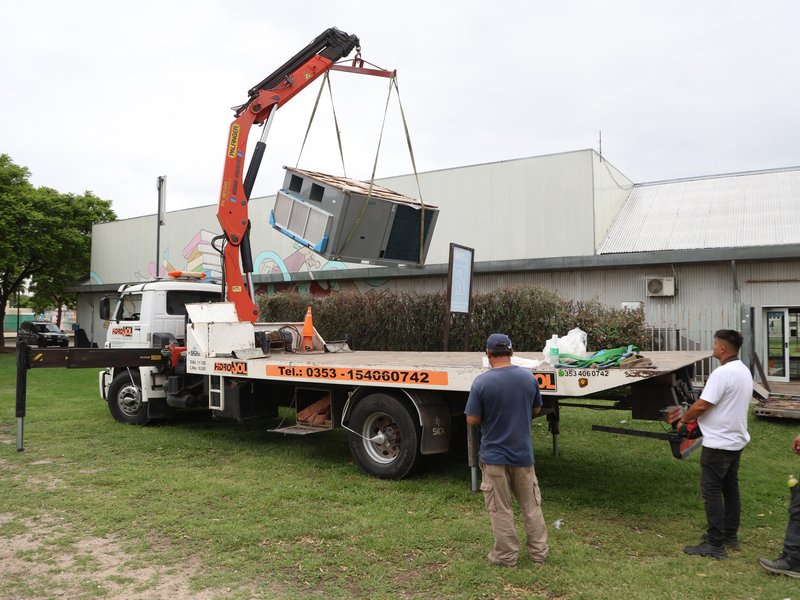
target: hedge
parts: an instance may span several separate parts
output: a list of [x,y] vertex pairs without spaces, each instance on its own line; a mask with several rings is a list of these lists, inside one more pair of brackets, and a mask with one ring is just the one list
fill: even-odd
[[[315,327],[326,341],[341,340],[348,334],[352,336],[354,350],[442,351],[444,347],[446,296],[443,292],[425,294],[414,292],[371,291],[366,293],[342,292],[325,296],[302,296],[296,293],[284,293],[259,297],[262,321],[303,322],[307,309],[311,305]],[[595,301],[581,302],[560,299],[553,291],[535,287],[512,287],[474,296],[470,322],[468,351],[482,351],[489,332],[503,332],[510,336],[517,351],[541,351],[552,334],[563,336],[572,328],[578,327],[587,333],[589,351],[634,344],[643,349],[646,339],[643,310],[613,309]],[[451,321],[449,340],[449,350],[464,350],[466,315],[454,315]]]

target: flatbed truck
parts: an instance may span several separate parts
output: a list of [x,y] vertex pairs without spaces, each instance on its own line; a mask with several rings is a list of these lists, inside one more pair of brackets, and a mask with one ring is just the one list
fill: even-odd
[[[288,435],[318,434],[341,427],[348,429],[351,454],[362,471],[381,478],[402,478],[413,472],[424,455],[441,454],[466,446],[463,411],[472,381],[485,370],[482,353],[351,351],[346,341],[324,341],[311,322],[269,323],[238,321],[234,303],[210,301],[219,293],[219,283],[178,279],[141,283],[123,287],[113,312],[110,299],[102,301],[100,309],[110,322],[104,349],[39,349],[18,345],[18,417],[25,417],[25,382],[28,369],[47,367],[107,367],[99,373],[100,393],[113,417],[120,422],[143,425],[155,420],[173,418],[184,409],[208,410],[216,418],[240,420],[277,417],[282,407],[289,407],[294,414],[288,426],[271,429]],[[644,354],[652,360],[652,367],[595,369],[551,368],[546,362],[533,370],[543,394],[544,410],[557,454],[561,406],[575,406],[630,411],[632,418],[670,422],[695,399],[692,365],[709,357],[709,352],[656,352]],[[597,426],[598,430],[666,439],[679,459],[697,444],[678,439],[674,434]],[[542,361],[542,353],[520,352],[517,358]],[[18,422],[18,449],[22,448],[22,420]]]

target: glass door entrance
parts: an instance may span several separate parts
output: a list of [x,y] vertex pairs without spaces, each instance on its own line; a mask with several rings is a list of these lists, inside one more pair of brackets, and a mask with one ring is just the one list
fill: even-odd
[[766,323],[766,363],[767,377],[770,381],[785,382],[800,380],[800,309],[794,308],[775,308],[765,311]]

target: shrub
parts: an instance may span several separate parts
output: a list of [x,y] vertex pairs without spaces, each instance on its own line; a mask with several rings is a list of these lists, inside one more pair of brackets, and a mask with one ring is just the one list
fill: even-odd
[[[444,348],[446,297],[445,293],[392,292],[393,291],[346,292],[316,297],[305,297],[293,292],[259,297],[263,320],[282,322],[303,322],[308,305],[312,307],[315,326],[326,340],[342,340],[346,334],[352,335],[355,350],[440,351]],[[641,348],[646,340],[643,310],[621,310],[605,306],[596,301],[582,302],[563,300],[550,290],[533,287],[512,287],[473,296],[473,309],[469,319],[468,351],[482,351],[488,334],[497,331],[508,333],[517,351],[541,351],[552,334],[563,336],[572,328],[579,327],[587,333],[590,351],[633,344]],[[448,338],[450,350],[463,350],[467,319],[465,315],[453,315]]]

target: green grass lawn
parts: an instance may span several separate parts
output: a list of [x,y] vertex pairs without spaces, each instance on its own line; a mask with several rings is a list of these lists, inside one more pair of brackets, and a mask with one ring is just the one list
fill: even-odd
[[559,599],[800,598],[798,581],[767,574],[757,564],[758,556],[778,556],[786,523],[787,474],[800,472],[800,460],[789,451],[790,441],[800,429],[796,422],[751,420],[752,441],[743,455],[741,472],[743,503],[742,548],[721,561],[683,555],[682,545],[698,542],[705,525],[700,493],[698,453],[683,461],[673,459],[665,442],[590,432],[591,423],[618,425],[627,413],[562,409],[561,456],[553,458],[545,421],[535,420],[534,441],[545,516],[550,528],[551,554],[546,565],[535,566],[525,557],[516,569],[495,568],[484,560],[492,539],[481,495],[468,492],[469,476],[463,455],[435,458],[418,476],[397,483],[362,476],[348,454],[346,431],[296,438],[266,433],[272,422],[233,424],[190,413],[176,422],[148,427],[125,426],[114,421],[97,395],[96,370],[30,370],[24,453],[15,452],[14,356],[0,354],[0,547],[12,545],[0,563],[0,598],[306,598],[538,598]]

